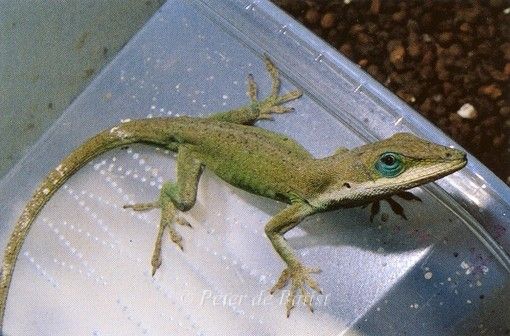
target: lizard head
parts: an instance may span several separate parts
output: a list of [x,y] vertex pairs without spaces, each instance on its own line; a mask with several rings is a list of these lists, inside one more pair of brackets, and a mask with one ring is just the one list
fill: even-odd
[[467,163],[466,154],[459,150],[438,145],[421,139],[409,133],[397,133],[388,139],[356,148],[351,151],[357,158],[357,163],[360,169],[365,172],[365,180],[369,181],[361,184],[368,196],[383,196],[424,184],[450,174],[464,167]]

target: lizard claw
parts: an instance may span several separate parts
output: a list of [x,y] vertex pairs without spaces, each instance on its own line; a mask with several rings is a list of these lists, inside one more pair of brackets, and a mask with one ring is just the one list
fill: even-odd
[[322,294],[322,291],[319,287],[318,282],[309,275],[312,273],[318,273],[322,270],[318,268],[309,268],[299,264],[297,265],[288,267],[284,270],[275,284],[270,290],[270,294],[272,294],[278,290],[284,288],[290,280],[291,282],[291,286],[288,298],[286,304],[286,313],[288,318],[290,315],[290,311],[295,307],[296,301],[296,295],[298,290],[301,294],[298,300],[302,299],[312,313],[313,312],[312,297],[305,287],[306,285],[320,294]]
[[185,218],[178,216],[175,221],[176,223],[177,224],[191,228],[192,228],[192,226]]
[[277,102],[279,104],[283,104],[290,101],[294,100],[301,97],[302,95],[302,91],[298,89],[297,89],[287,93],[282,96],[278,97]]
[[183,249],[182,240],[183,240],[181,235],[171,228],[170,227],[169,233],[171,241],[177,245],[182,251]]
[[[183,248],[183,244],[182,243],[183,239],[181,235],[168,223],[172,223],[163,219],[158,227],[158,231],[151,260],[152,272],[152,276],[153,276],[162,263],[161,250],[162,244],[162,240],[165,229],[168,228],[170,240],[174,243],[179,247],[182,252]],[[176,223],[183,225],[187,225],[191,226],[187,221],[177,217]]]

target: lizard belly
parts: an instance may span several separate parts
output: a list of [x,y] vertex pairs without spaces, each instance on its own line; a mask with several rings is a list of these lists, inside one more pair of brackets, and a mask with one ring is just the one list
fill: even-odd
[[238,155],[234,152],[225,153],[217,152],[213,152],[202,156],[202,161],[207,168],[212,170],[216,175],[226,182],[249,192],[262,196],[286,202],[290,201],[289,196],[292,191],[292,169],[284,160],[274,156],[272,157],[259,152],[245,153]]

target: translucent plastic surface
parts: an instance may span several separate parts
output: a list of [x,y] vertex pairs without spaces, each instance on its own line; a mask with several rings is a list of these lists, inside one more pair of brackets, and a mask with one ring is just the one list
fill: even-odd
[[[509,235],[510,193],[507,187],[472,157],[467,168],[425,188],[413,190],[424,202],[403,202],[408,220],[394,216],[387,206],[370,224],[368,210],[359,208],[314,215],[286,236],[306,265],[322,267],[323,272],[316,276],[325,294],[316,298],[314,315],[300,304],[287,320],[281,293],[271,297],[267,291],[284,267],[264,235],[263,226],[285,205],[230,187],[207,170],[201,179],[197,205],[185,215],[194,228],[178,227],[184,239],[184,253],[165,239],[162,266],[153,278],[150,274],[150,261],[159,211],[138,214],[122,209],[122,204],[155,200],[162,182],[174,178],[174,155],[146,146],[138,145],[107,152],[83,168],[52,198],[37,219],[23,247],[14,276],[6,312],[5,331],[8,335],[341,335],[498,335],[510,329]],[[330,154],[338,147],[349,148],[406,130],[445,145],[456,145],[373,80],[268,2],[214,1],[169,1],[74,103],[17,167],[0,182],[0,218],[3,244],[28,198],[44,175],[87,137],[122,120],[164,115],[204,115],[247,104],[245,75],[253,73],[263,95],[271,85],[262,63],[262,53],[268,53],[282,71],[284,91],[299,87],[304,90],[304,97],[291,104],[297,111],[257,125],[290,135],[318,157]]]

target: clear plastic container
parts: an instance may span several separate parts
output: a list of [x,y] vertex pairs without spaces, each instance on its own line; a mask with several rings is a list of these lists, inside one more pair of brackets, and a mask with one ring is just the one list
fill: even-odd
[[[299,304],[287,320],[281,292],[271,297],[268,291],[284,267],[264,235],[263,227],[284,205],[231,187],[206,170],[199,186],[198,204],[186,215],[194,229],[178,228],[184,239],[184,253],[165,239],[162,265],[153,278],[150,273],[150,259],[159,217],[158,211],[138,214],[122,209],[122,204],[154,200],[163,181],[174,178],[174,155],[140,144],[101,155],[74,175],[45,207],[34,224],[19,256],[6,311],[4,332],[9,335],[347,335],[501,335],[510,330],[510,259],[510,190],[471,155],[467,168],[426,187],[413,190],[424,202],[403,202],[408,220],[393,215],[387,206],[370,224],[368,209],[355,208],[314,215],[286,236],[306,265],[322,267],[323,272],[316,277],[325,294],[316,298],[314,315]],[[294,137],[317,157],[328,155],[338,147],[351,147],[387,137],[396,132],[410,131],[435,142],[458,147],[455,143],[366,74],[269,2],[233,0],[183,1],[169,0],[118,56],[79,97],[30,152],[0,183],[1,235],[4,245],[23,206],[43,176],[84,139],[123,120],[164,115],[203,115],[247,104],[245,75],[253,73],[263,95],[271,86],[261,58],[266,52],[278,66],[284,78],[282,90],[303,89],[304,97],[290,104],[297,111],[257,125]]]

